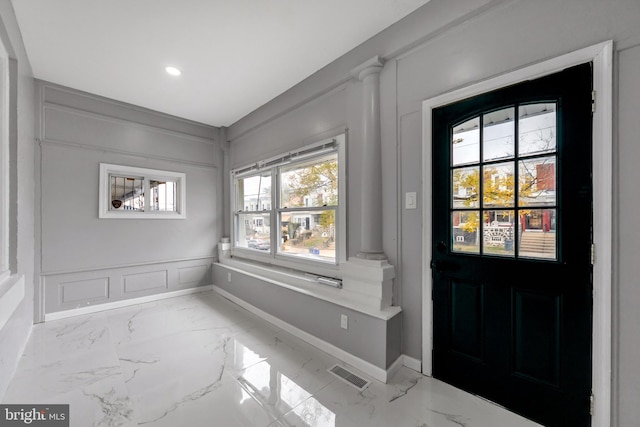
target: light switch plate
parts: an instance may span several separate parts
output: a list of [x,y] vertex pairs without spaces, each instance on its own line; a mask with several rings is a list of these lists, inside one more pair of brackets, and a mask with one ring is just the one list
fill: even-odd
[[417,196],[416,192],[406,192],[405,195],[405,208],[408,209],[416,209],[417,207]]
[[348,329],[348,316],[344,314],[342,314],[341,317],[341,328],[346,329]]

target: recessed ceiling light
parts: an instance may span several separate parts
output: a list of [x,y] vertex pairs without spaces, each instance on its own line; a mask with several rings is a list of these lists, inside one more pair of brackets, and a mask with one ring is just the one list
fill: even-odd
[[165,71],[169,74],[173,76],[179,76],[181,75],[181,71],[177,68],[172,66],[167,66],[165,69]]

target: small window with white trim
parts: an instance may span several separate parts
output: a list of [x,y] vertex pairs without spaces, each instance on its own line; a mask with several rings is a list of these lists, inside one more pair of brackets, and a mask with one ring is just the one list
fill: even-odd
[[100,167],[99,218],[130,218],[181,219],[186,218],[186,177],[184,173],[101,163]]
[[343,185],[340,179],[342,148],[345,137],[342,133],[336,137],[249,166],[232,171],[234,225],[233,230],[233,254],[280,265],[321,264],[328,266],[337,265],[340,260],[340,239],[344,239],[337,226],[341,219],[342,210],[339,203],[344,199],[339,190]]

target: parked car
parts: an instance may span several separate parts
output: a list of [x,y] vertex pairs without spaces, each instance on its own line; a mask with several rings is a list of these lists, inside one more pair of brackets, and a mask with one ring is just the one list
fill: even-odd
[[266,241],[261,241],[256,244],[255,248],[259,250],[263,250],[266,251],[270,250],[270,242]]

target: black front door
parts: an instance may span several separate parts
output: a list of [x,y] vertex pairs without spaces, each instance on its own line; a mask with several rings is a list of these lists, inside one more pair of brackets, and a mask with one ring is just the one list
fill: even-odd
[[434,314],[433,373],[435,377],[493,401],[547,426],[590,426],[592,307],[591,223],[592,217],[591,156],[591,116],[592,64],[583,64],[555,74],[501,89],[439,108],[433,111],[433,300]]

